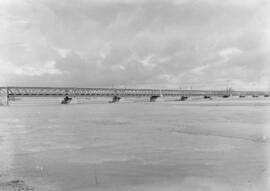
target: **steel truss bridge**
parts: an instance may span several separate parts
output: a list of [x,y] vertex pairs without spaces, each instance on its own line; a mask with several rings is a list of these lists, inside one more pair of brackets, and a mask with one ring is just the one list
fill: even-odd
[[215,91],[209,90],[193,90],[159,89],[139,89],[117,88],[84,88],[62,87],[0,87],[0,95],[2,98],[5,97],[7,102],[11,99],[17,97],[66,97],[64,96],[73,97],[111,97],[113,98],[112,102],[116,102],[120,100],[121,97],[149,97],[151,101],[155,101],[159,97],[163,96],[170,97],[178,97],[182,99],[185,98],[195,96],[202,96],[205,98],[210,98],[216,96],[222,97],[237,96],[243,97],[248,96],[258,97],[259,96],[263,96],[267,97],[270,96],[270,92],[258,91],[233,91],[229,89],[227,90],[219,90]]

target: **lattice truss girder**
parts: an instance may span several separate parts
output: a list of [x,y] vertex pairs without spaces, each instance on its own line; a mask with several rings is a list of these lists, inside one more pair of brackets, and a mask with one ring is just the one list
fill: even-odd
[[66,96],[64,95],[73,96],[94,96],[98,97],[111,96],[115,96],[115,95],[123,97],[136,97],[163,96],[214,96],[235,95],[237,96],[242,95],[246,96],[250,95],[252,96],[255,95],[270,95],[270,92],[254,91],[234,91],[224,90],[220,91],[192,90],[183,90],[161,89],[163,90],[155,89],[139,89],[103,88],[66,88],[58,87],[60,88],[54,87],[0,87],[0,94],[3,95],[13,96],[15,97],[24,96],[40,96],[38,97],[47,96]]

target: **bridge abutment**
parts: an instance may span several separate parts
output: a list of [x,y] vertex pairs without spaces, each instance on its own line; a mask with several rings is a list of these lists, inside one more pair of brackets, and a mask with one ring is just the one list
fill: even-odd
[[0,99],[0,106],[8,106],[9,104],[9,100],[8,96],[1,96]]
[[9,101],[8,88],[4,89],[0,89],[0,107],[1,105],[4,106],[8,106],[9,105]]

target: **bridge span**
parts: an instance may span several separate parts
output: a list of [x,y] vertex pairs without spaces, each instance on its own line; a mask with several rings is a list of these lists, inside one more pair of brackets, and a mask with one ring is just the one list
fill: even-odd
[[268,97],[270,96],[270,92],[260,91],[234,91],[229,89],[227,90],[187,90],[165,89],[141,89],[119,88],[87,88],[65,87],[13,87],[0,87],[0,96],[6,99],[6,105],[12,99],[16,97],[78,97],[112,97],[112,102],[117,102],[123,97],[149,97],[151,101],[155,101],[159,97],[165,96],[168,97],[177,97],[182,101],[190,97],[197,96],[201,96],[205,98],[209,98],[217,96],[220,97],[224,97],[237,96],[242,97],[249,96],[256,97],[261,96]]

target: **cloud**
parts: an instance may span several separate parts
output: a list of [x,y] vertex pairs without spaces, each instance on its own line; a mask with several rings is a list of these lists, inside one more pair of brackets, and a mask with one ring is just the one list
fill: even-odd
[[62,58],[68,57],[66,56],[72,51],[70,49],[56,48],[57,47],[54,48],[60,56]]
[[59,75],[63,73],[59,70],[55,68],[55,62],[53,61],[48,61],[42,66],[37,68],[29,66],[19,67],[21,68],[16,68],[14,71],[14,73],[18,75],[31,76],[43,76],[44,74],[55,75]]
[[225,58],[230,58],[228,57],[235,55],[244,53],[243,52],[243,51],[237,48],[234,47],[225,49],[219,51],[219,55]]
[[6,70],[13,70],[9,76],[1,79],[0,84],[7,83],[31,86],[34,80],[37,85],[82,86],[132,86],[141,87],[150,86],[164,88],[168,87],[191,86],[195,88],[216,88],[221,89],[227,86],[229,79],[234,89],[249,87],[253,84],[259,88],[269,88],[268,84],[264,82],[269,74],[265,72],[268,67],[269,55],[265,53],[269,50],[268,36],[270,23],[267,21],[269,4],[265,1],[247,0],[218,2],[210,0],[131,1],[107,0],[95,1],[79,0],[75,2],[70,0],[57,1],[51,0],[18,0],[6,1],[2,0],[0,8],[1,17],[0,22],[5,24],[0,26],[0,60],[4,60]]
[[121,65],[113,65],[112,67],[113,71],[114,69],[119,70],[117,69],[121,70],[125,70],[125,66]]

